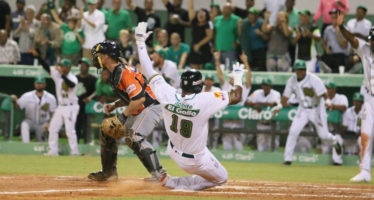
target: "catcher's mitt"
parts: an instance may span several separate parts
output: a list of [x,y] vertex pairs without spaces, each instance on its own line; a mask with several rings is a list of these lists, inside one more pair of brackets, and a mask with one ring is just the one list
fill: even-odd
[[103,133],[104,134],[109,136],[114,139],[119,139],[125,136],[126,134],[126,126],[121,123],[117,117],[118,116],[114,116],[109,118],[104,119],[101,126],[101,130]]

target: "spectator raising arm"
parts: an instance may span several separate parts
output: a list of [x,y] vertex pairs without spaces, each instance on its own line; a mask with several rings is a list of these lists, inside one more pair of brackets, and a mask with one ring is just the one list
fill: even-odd
[[339,26],[336,26],[335,28],[338,41],[339,45],[343,48],[346,48],[348,44],[347,40],[345,40],[343,35],[342,34],[340,29]]
[[265,12],[265,13],[263,22],[261,28],[262,32],[266,33],[266,34],[270,33],[273,27],[273,25],[269,24],[269,20],[271,13],[268,11]]
[[182,53],[182,54],[180,58],[179,64],[178,65],[178,69],[183,69],[183,68],[185,65],[188,55],[188,54],[189,53],[186,52]]
[[220,52],[214,52],[214,56],[215,64],[217,75],[219,79],[221,87],[223,84],[224,86],[225,80],[225,79],[223,75],[223,73],[220,66],[221,65],[220,60]]
[[188,13],[189,18],[190,22],[194,19],[196,14],[194,10],[194,0],[189,0]]
[[245,54],[243,51],[242,54],[241,53],[240,58],[243,63],[244,64],[247,75],[246,73],[246,80],[245,84],[246,88],[250,88],[251,86],[251,82],[252,76],[250,66],[248,62],[248,58]]

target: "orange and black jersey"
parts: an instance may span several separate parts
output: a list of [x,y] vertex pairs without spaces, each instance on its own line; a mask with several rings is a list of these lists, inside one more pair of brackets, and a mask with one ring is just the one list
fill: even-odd
[[119,64],[115,68],[111,74],[110,81],[111,79],[111,85],[116,94],[120,97],[120,99],[128,104],[130,101],[139,99],[143,97],[146,99],[143,105],[134,113],[135,115],[141,113],[143,109],[153,104],[158,104],[157,100],[156,100],[155,96],[148,85],[147,86],[147,81],[145,77],[130,67],[124,64]]

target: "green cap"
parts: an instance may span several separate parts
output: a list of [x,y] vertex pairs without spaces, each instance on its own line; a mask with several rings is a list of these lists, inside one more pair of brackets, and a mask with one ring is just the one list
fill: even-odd
[[210,62],[208,62],[204,64],[204,69],[207,70],[215,70],[215,69],[214,65]]
[[259,14],[260,12],[257,8],[253,7],[252,7],[248,9],[248,12],[251,13],[255,14]]
[[46,83],[46,79],[45,78],[41,76],[37,76],[36,78],[35,76],[34,83],[44,83],[45,84]]
[[326,85],[327,88],[331,88],[336,89],[336,84],[332,82],[328,82]]
[[96,4],[97,2],[97,0],[87,0],[87,2],[86,0],[87,4]]
[[309,10],[305,9],[306,10],[299,11],[298,14],[302,15],[306,15],[311,16],[311,12]]
[[220,8],[220,5],[217,3],[212,3],[210,6],[210,8],[215,7]]
[[358,4],[357,10],[359,8],[365,10],[363,11],[367,12],[367,9],[364,5],[360,4],[359,6]]
[[165,59],[167,54],[167,52],[163,50],[159,50],[155,52],[158,54],[159,54],[159,56]]
[[91,63],[89,59],[85,57],[84,57],[78,62],[80,63],[84,63],[82,62],[86,63],[89,67],[91,64]]
[[272,82],[270,78],[265,78],[263,79],[261,84],[264,85],[272,85]]
[[353,101],[364,101],[364,98],[362,94],[358,92],[354,93],[353,97]]
[[72,65],[72,63],[70,59],[65,58],[61,60],[60,63],[61,66],[71,67]]
[[214,76],[211,74],[207,74],[205,77],[205,79],[209,79],[214,80]]
[[306,69],[306,64],[304,60],[296,60],[294,66],[295,71],[297,69]]

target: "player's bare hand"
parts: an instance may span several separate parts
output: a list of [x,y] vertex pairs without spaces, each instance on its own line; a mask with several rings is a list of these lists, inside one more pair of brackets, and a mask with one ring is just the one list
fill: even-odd
[[16,95],[13,94],[11,95],[10,96],[12,100],[12,102],[16,102],[18,98]]
[[109,115],[110,113],[111,112],[116,108],[115,105],[111,104],[105,104],[104,106],[104,110],[105,114]]
[[29,54],[30,52],[34,57],[38,57],[39,55],[37,51],[35,50],[37,49],[32,48],[29,50]]
[[99,101],[103,104],[105,104],[107,102],[107,98],[105,96],[101,96],[99,99]]
[[254,108],[259,114],[262,110],[262,106],[260,104],[256,104],[254,107]]
[[87,98],[83,99],[83,101],[85,104],[89,104],[91,101],[91,99],[90,98]]

